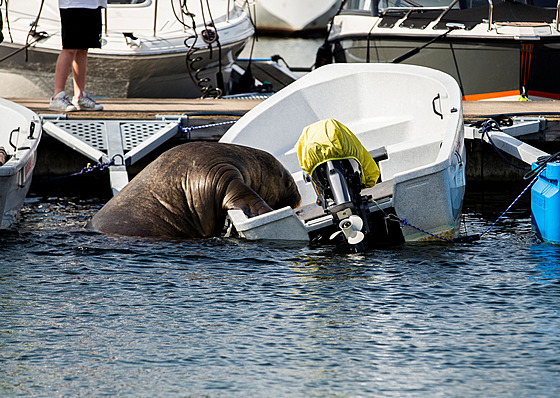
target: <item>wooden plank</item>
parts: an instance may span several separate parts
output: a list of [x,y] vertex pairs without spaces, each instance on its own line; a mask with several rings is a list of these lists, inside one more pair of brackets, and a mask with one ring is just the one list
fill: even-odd
[[[224,99],[184,99],[168,98],[164,99],[140,98],[101,98],[96,100],[105,107],[102,112],[77,112],[67,113],[68,117],[116,118],[153,118],[157,114],[181,114],[198,113],[221,114],[233,113],[244,114],[263,101],[254,99],[246,100]],[[463,114],[466,119],[487,117],[492,115],[509,114],[534,115],[546,116],[550,118],[560,118],[560,101],[549,101],[463,101]],[[7,99],[20,104],[38,113],[55,114],[60,112],[48,110],[49,98],[7,98]]]
[[480,118],[496,115],[506,114],[511,115],[536,116],[545,116],[549,119],[560,118],[560,101],[552,100],[548,101],[463,101],[463,114],[465,119]]
[[[104,106],[104,110],[95,112],[67,112],[67,118],[125,119],[152,119],[158,114],[205,114],[214,115],[236,114],[240,116],[247,112],[263,100],[205,99],[187,99],[167,98],[163,99],[147,98],[101,98],[95,100]],[[10,100],[28,108],[37,113],[44,114],[59,114],[59,111],[53,111],[48,108],[49,104],[49,98],[7,98]]]

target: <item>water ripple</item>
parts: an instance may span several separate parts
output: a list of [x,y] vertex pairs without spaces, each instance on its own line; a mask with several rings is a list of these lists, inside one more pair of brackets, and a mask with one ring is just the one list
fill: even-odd
[[[537,242],[530,232],[530,218],[521,210],[492,230],[484,240],[471,245],[415,244],[357,254],[336,253],[333,249],[222,239],[166,242],[112,237],[85,231],[82,223],[102,205],[93,200],[47,198],[33,201],[24,209],[19,232],[0,233],[4,253],[0,274],[0,392],[7,396],[273,396],[432,397],[496,396],[517,397],[554,396],[560,393],[558,350],[560,343],[560,248]],[[498,212],[473,210],[465,214],[471,228],[486,228]]]

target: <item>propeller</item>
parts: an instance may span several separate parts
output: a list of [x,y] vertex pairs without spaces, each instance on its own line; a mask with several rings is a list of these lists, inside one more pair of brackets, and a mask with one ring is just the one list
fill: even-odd
[[339,223],[339,227],[341,230],[336,232],[330,236],[330,240],[334,239],[336,236],[342,232],[345,236],[349,244],[355,245],[360,243],[364,239],[364,235],[361,231],[363,225],[363,221],[358,215],[352,215],[348,218],[343,220]]

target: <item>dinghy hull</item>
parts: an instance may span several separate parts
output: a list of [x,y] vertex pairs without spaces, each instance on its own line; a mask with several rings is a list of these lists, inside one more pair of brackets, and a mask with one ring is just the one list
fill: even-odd
[[0,118],[2,122],[0,128],[0,147],[4,148],[8,156],[7,162],[0,166],[0,229],[11,229],[16,224],[18,213],[23,204],[30,187],[37,156],[36,154],[42,132],[40,119],[35,113],[24,107],[0,98]]
[[322,67],[303,77],[251,110],[224,135],[221,141],[256,147],[268,151],[278,158],[292,174],[302,197],[302,204],[296,212],[313,233],[330,222],[317,202],[317,194],[310,180],[301,169],[294,147],[305,127],[319,120],[330,118],[336,119],[348,127],[377,162],[382,179],[376,186],[362,191],[362,195],[371,196],[370,209],[388,214],[394,210],[392,219],[401,222],[404,240],[410,241],[438,239],[433,235],[449,238],[455,237],[458,232],[465,186],[465,155],[461,92],[456,82],[451,76],[435,70],[411,65],[369,64],[335,64]]

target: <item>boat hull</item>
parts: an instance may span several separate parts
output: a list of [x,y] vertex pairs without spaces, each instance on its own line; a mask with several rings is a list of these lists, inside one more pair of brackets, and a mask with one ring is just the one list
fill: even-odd
[[[177,15],[176,2],[130,1],[110,1],[107,9],[103,11],[103,24],[101,48],[89,49],[86,90],[95,96],[110,97],[167,97],[194,98],[204,96],[218,96],[217,88],[222,88],[222,94],[227,93],[230,74],[235,60],[253,34],[254,29],[247,12],[232,2],[225,0],[217,0],[210,3],[193,4],[190,9],[192,18],[183,15],[182,19]],[[27,97],[52,96],[54,87],[54,73],[58,56],[62,47],[58,4],[56,0],[29,0],[24,2],[11,2],[8,7],[9,11],[3,15],[9,33],[0,45],[0,97]],[[35,20],[39,21],[36,35],[30,34],[30,26]],[[73,94],[73,82],[69,78],[66,87],[67,94]],[[24,50],[26,43],[30,43],[28,48]],[[39,19],[38,10],[42,10]]]
[[0,147],[4,148],[10,157],[6,163],[0,166],[0,229],[12,229],[16,223],[19,211],[23,204],[30,187],[37,157],[36,153],[42,133],[40,118],[30,110],[12,102],[0,98],[0,117],[2,121],[0,128]]
[[330,229],[329,220],[324,223],[315,221],[325,216],[317,201],[317,195],[312,183],[302,170],[294,147],[305,127],[319,120],[333,118],[348,127],[375,159],[378,152],[384,152],[386,157],[377,161],[383,185],[391,187],[390,194],[376,198],[375,187],[363,191],[361,195],[371,195],[376,202],[371,205],[374,210],[382,203],[390,203],[385,210],[392,207],[403,224],[402,233],[405,241],[434,240],[436,235],[446,238],[454,238],[458,232],[465,187],[465,156],[461,93],[457,84],[450,76],[435,70],[411,65],[376,64],[335,64],[322,67],[299,79],[254,108],[227,131],[220,141],[255,147],[267,151],[277,157],[292,174],[302,198],[301,207],[295,210],[315,232],[314,224]]
[[303,2],[296,0],[281,1],[275,0],[257,0],[255,4],[256,18],[256,26],[259,32],[272,33],[282,33],[286,34],[319,31],[325,31],[329,21],[336,13],[340,9],[341,0],[307,0]]
[[[402,63],[427,67],[442,71],[454,77],[460,85],[465,100],[475,100],[517,98],[523,93],[530,96],[551,99],[560,99],[560,77],[549,66],[560,61],[560,43],[545,43],[529,44],[512,40],[446,40],[430,45]],[[334,59],[338,62],[356,62],[360,63],[373,62],[389,63],[394,59],[426,43],[427,39],[383,37],[376,37],[369,39],[356,37],[337,41],[335,45]],[[529,54],[527,48],[530,48],[531,60],[530,66],[525,60]],[[523,75],[527,79],[523,83]]]
[[[529,11],[546,13],[537,18],[550,18],[552,11],[515,3],[504,2],[495,6],[502,10],[512,7],[520,21],[507,22],[511,15],[496,13],[502,22],[489,23],[482,18],[488,17],[486,7],[478,7],[476,21],[463,24],[448,25],[438,22],[443,10],[422,12],[420,7],[410,7],[393,17],[391,13],[385,15],[373,16],[362,11],[346,11],[335,17],[328,41],[333,55],[329,60],[338,63],[400,63],[423,66],[441,71],[452,76],[459,84],[465,100],[509,99],[560,99],[560,77],[550,65],[556,65],[560,60],[560,34],[554,22],[530,22]],[[458,17],[474,10],[450,10]]]
[[[141,55],[125,55],[103,54],[91,52],[88,58],[88,68],[87,85],[97,94],[114,98],[128,97],[133,98],[194,98],[202,96],[204,87],[218,87],[217,73],[221,72],[225,84],[229,81],[233,62],[246,45],[247,40],[242,40],[222,47],[221,68],[216,47],[211,50],[206,48],[198,50],[195,54],[200,60],[191,65],[195,68],[205,68],[203,72],[197,76],[201,79],[209,79],[198,84],[194,78],[196,69],[192,72],[192,79],[187,66],[187,51],[167,54]],[[40,48],[31,48],[28,52],[26,61],[24,52],[0,63],[0,79],[3,83],[0,87],[0,97],[52,97],[55,69],[58,52]],[[0,47],[0,57],[7,55],[19,47],[4,42]],[[71,94],[73,90],[72,82],[70,78],[67,83],[66,92]]]

